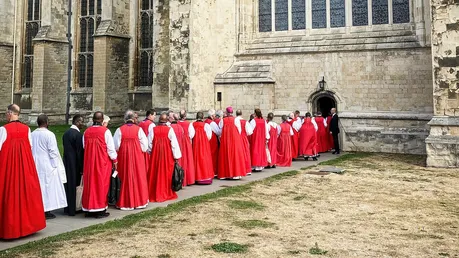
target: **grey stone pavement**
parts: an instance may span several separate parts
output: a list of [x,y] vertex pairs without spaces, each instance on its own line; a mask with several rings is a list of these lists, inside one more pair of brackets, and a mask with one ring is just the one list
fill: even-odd
[[280,173],[316,165],[320,162],[336,158],[337,156],[330,153],[323,153],[317,162],[311,161],[306,161],[299,159],[293,162],[291,167],[278,167],[274,169],[266,169],[259,173],[255,173],[240,180],[214,180],[213,184],[209,185],[195,185],[187,187],[178,192],[178,199],[161,203],[150,203],[145,209],[130,211],[122,211],[109,206],[110,216],[102,219],[86,218],[81,214],[71,217],[64,215],[63,210],[53,211],[57,218],[47,221],[46,228],[30,236],[21,239],[4,241],[0,239],[0,250],[8,249],[48,237],[98,224],[104,223],[111,220],[120,219],[128,215],[160,207],[164,207],[176,202],[193,197],[217,191],[227,187],[240,185],[255,181],[261,180]]

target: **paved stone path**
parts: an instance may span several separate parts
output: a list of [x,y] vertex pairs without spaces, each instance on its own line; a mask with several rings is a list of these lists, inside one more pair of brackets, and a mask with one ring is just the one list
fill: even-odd
[[110,212],[110,216],[102,219],[86,218],[81,214],[71,217],[64,215],[63,210],[53,211],[57,218],[47,221],[47,227],[43,230],[27,237],[15,240],[7,241],[0,240],[0,250],[3,250],[25,244],[32,241],[38,240],[63,233],[72,231],[93,225],[102,223],[113,220],[122,218],[128,215],[160,207],[165,207],[169,204],[193,197],[217,191],[223,187],[240,185],[259,180],[284,172],[316,165],[321,162],[338,157],[330,153],[326,153],[321,155],[318,162],[299,160],[293,162],[291,167],[287,167],[271,169],[266,169],[259,173],[255,173],[240,180],[214,180],[213,185],[195,185],[187,187],[178,192],[178,199],[162,203],[150,203],[146,209],[130,211],[122,211],[111,207],[107,210]]

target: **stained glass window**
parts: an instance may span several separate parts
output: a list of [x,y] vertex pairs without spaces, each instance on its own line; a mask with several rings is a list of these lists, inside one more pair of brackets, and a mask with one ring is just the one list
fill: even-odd
[[327,24],[326,19],[326,0],[312,0],[312,28],[326,28]]
[[393,23],[410,23],[410,19],[409,0],[393,0]]
[[94,53],[94,35],[101,20],[101,13],[102,9],[101,0],[81,0],[80,17],[79,15],[80,22],[79,41],[80,39],[78,58],[78,81],[79,87],[93,87],[93,75],[94,63],[93,59]]
[[372,3],[372,23],[375,24],[388,24],[389,20],[388,19],[388,0],[373,0]]
[[259,0],[259,31],[262,32],[272,31],[272,5],[271,0]]
[[33,84],[33,65],[34,57],[33,44],[33,40],[36,36],[39,30],[40,26],[40,18],[41,14],[40,9],[41,5],[40,0],[27,0],[27,19],[25,23],[24,53],[23,60],[23,73],[22,88],[31,88]]
[[283,31],[288,30],[288,0],[275,0],[275,30],[278,31]]
[[153,33],[154,26],[153,16],[154,12],[153,7],[153,0],[142,0],[142,3],[140,13],[141,17],[140,32],[139,57],[138,70],[138,82],[139,86],[153,86]]
[[330,26],[333,27],[344,27],[345,25],[345,0],[330,0]]
[[366,0],[352,0],[352,14],[353,26],[363,26],[368,25],[368,1]]
[[305,0],[292,0],[292,29],[294,30],[298,30],[305,29],[306,25],[305,18],[305,11],[306,13],[305,6]]

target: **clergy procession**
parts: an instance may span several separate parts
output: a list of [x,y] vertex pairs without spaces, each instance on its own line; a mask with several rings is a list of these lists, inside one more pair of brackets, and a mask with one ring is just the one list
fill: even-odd
[[334,108],[325,117],[319,112],[313,115],[307,113],[301,118],[299,110],[282,116],[280,125],[275,122],[273,112],[264,117],[260,109],[255,109],[249,120],[245,120],[241,110],[234,111],[232,107],[227,107],[225,111],[208,110],[206,118],[203,112],[198,112],[192,122],[184,109],[177,113],[170,111],[161,113],[156,121],[156,110],[148,110],[143,121],[138,122],[138,114],[130,110],[125,112],[123,125],[117,129],[113,136],[108,127],[110,118],[101,112],[94,112],[90,126],[83,133],[84,117],[78,114],[73,117],[71,126],[63,136],[63,159],[61,158],[55,134],[48,129],[49,119],[44,113],[37,117],[38,128],[31,132],[30,128],[19,121],[20,109],[18,105],[13,104],[8,106],[6,114],[7,125],[0,127],[0,239],[13,239],[27,236],[45,228],[47,219],[55,219],[54,210],[63,209],[65,214],[72,216],[84,211],[86,217],[103,218],[108,216],[109,196],[113,197],[114,179],[121,183],[115,191],[115,207],[121,210],[130,210],[146,208],[150,202],[161,202],[176,199],[179,188],[172,187],[177,181],[176,171],[183,171],[183,178],[179,179],[182,187],[212,184],[213,180],[239,180],[254,173],[278,167],[289,167],[296,158],[317,160],[321,153],[334,150],[333,154],[339,154],[339,119]]

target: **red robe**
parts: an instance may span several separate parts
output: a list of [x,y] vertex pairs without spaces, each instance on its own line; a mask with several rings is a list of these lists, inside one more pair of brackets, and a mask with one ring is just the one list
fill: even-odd
[[192,145],[193,149],[194,163],[196,167],[196,180],[198,184],[211,184],[214,177],[214,173],[213,169],[211,152],[209,139],[207,137],[204,127],[205,123],[203,122],[197,121],[192,124],[195,130],[195,134]]
[[246,130],[245,129],[247,121],[243,119],[240,120],[241,126],[241,134],[242,144],[244,152],[246,171],[247,172],[251,172],[252,170],[251,166],[251,162],[250,147]]
[[270,129],[269,134],[270,134],[270,138],[268,144],[269,152],[270,150],[271,161],[272,162],[267,165],[272,166],[277,165],[277,145],[278,139],[277,128],[272,126],[268,124]]
[[46,224],[43,205],[40,185],[34,160],[32,156],[31,147],[29,139],[29,128],[25,125],[19,122],[11,122],[4,126],[7,133],[7,137],[0,152],[0,239],[13,239],[26,236],[32,234],[45,228]]
[[[218,160],[219,146],[218,139],[217,135],[213,132],[212,133],[212,137],[210,141],[210,145],[212,160],[214,175],[217,175],[218,165]],[[209,118],[205,120],[205,124],[206,123],[210,125],[213,121]]]
[[316,122],[318,127],[317,136],[317,144],[318,142],[317,150],[319,153],[326,152],[329,150],[329,134],[327,131],[327,129],[324,124],[324,118],[320,116],[314,118]]
[[286,167],[290,167],[292,163],[292,157],[291,150],[292,152],[291,144],[292,138],[290,134],[291,127],[289,123],[285,122],[281,124],[280,123],[281,130],[280,134],[278,138],[277,147],[277,166]]
[[305,120],[300,130],[299,145],[299,152],[300,156],[313,156],[317,155],[317,136],[315,128],[312,122],[311,118],[307,117],[309,118],[305,118]]
[[184,132],[184,136],[182,140],[181,149],[182,154],[181,163],[183,170],[184,168],[185,175],[184,182],[184,186],[189,185],[195,184],[196,178],[195,164],[194,162],[193,155],[193,151],[192,147],[191,140],[189,137],[189,128],[190,122],[186,121],[178,121],[178,124],[182,127]]
[[174,159],[170,140],[168,137],[170,127],[164,125],[160,125],[154,128],[154,134],[150,165],[150,169],[148,181],[149,183],[149,198],[150,202],[163,202],[169,200],[177,199],[177,194],[172,189],[172,178],[174,166]]
[[[153,123],[151,120],[147,119],[145,119],[138,125],[141,127],[145,134],[148,139],[148,130],[149,126]],[[148,152],[144,152],[146,153],[143,153],[145,165],[145,168],[148,174],[149,168],[150,159],[150,155]]]
[[254,118],[256,125],[253,131],[250,148],[251,150],[251,165],[254,167],[266,167],[268,164],[267,160],[266,145],[266,129],[265,120],[261,118]]
[[225,117],[223,120],[223,124],[222,133],[220,141],[218,170],[218,178],[231,178],[246,175],[246,168],[244,164],[244,157],[242,143],[240,134],[237,128],[234,123],[235,117]]
[[298,120],[298,118],[296,118],[289,121],[288,122],[292,128],[294,135],[290,137],[292,137],[291,145],[292,151],[292,158],[296,158],[298,157],[299,147],[299,142],[298,144],[299,138],[299,132],[294,129],[292,124]]
[[110,183],[110,178],[112,170],[112,162],[107,152],[107,146],[105,140],[105,133],[108,129],[101,126],[92,126],[87,129],[84,134],[84,157],[83,180],[84,185],[82,199],[82,207],[84,211],[96,212],[105,210],[108,206],[108,200],[107,195],[109,191]]
[[[176,123],[172,124],[171,122],[170,127],[175,131],[173,132],[175,133],[181,152],[183,148],[183,144],[184,132],[182,127]],[[182,158],[178,159],[177,161],[182,168],[183,168],[183,164],[182,163],[183,159],[183,155],[182,153]],[[184,173],[183,187],[187,185],[185,180],[188,174]],[[185,170],[184,171],[185,173]]]
[[149,199],[148,195],[147,174],[145,166],[144,157],[141,148],[138,135],[140,130],[139,126],[133,124],[129,125],[127,124],[120,127],[121,133],[121,142],[118,154],[118,174],[121,182],[120,197],[116,205],[117,207],[122,208],[130,209],[144,207],[148,204]]

